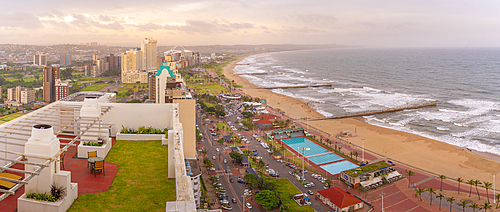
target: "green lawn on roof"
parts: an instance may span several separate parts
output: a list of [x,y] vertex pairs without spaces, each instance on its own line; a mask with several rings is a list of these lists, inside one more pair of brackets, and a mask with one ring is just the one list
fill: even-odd
[[384,161],[381,161],[376,163],[367,165],[352,169],[347,171],[347,175],[348,174],[352,176],[356,176],[364,173],[367,172],[390,166],[390,164]]
[[167,146],[162,145],[160,141],[117,141],[107,156],[106,161],[116,164],[119,168],[114,180],[107,192],[82,195],[77,198],[69,211],[165,211],[167,201],[175,201],[176,188],[175,185],[175,179],[168,179],[168,167]]

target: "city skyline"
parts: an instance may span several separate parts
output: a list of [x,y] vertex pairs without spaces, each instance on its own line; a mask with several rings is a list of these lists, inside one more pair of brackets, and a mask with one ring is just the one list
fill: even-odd
[[214,0],[208,1],[148,1],[138,4],[134,1],[78,2],[52,1],[41,4],[37,1],[3,2],[0,11],[0,43],[47,45],[67,43],[85,43],[96,42],[100,44],[130,46],[147,37],[158,39],[158,45],[200,45],[269,44],[332,44],[377,47],[483,47],[500,46],[500,42],[496,38],[500,36],[500,24],[497,20],[497,12],[500,7],[500,2],[490,1],[473,2],[459,1],[440,1],[410,2],[388,1],[377,2],[369,1],[317,1],[305,3],[296,1],[267,1],[238,2]]

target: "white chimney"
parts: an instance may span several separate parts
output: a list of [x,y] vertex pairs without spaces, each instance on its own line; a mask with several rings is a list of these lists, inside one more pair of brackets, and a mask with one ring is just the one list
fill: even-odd
[[101,114],[101,108],[98,104],[98,100],[97,97],[85,97],[83,105],[80,111],[80,117],[88,117],[95,118],[100,116]]
[[[54,134],[53,129],[51,125],[36,125],[32,127],[31,136],[25,145],[25,154],[32,155],[40,157],[41,158],[36,158],[28,157],[28,161],[31,162],[41,164],[45,163],[49,158],[53,157],[57,154],[60,149],[60,143],[58,138]],[[55,160],[41,171],[39,175],[34,177],[25,187],[25,193],[39,193],[50,192],[50,186],[53,181],[53,173],[59,172],[59,165],[56,160]],[[37,166],[25,164],[25,170],[33,172],[39,167]],[[29,176],[27,173],[25,177]]]

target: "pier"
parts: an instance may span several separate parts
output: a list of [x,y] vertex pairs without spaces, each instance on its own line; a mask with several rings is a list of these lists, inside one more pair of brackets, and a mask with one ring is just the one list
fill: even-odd
[[306,85],[288,86],[284,86],[266,87],[252,87],[247,89],[280,89],[295,88],[299,88],[316,87],[330,87],[333,85],[331,84],[317,84],[315,85]]
[[414,109],[426,107],[435,106],[438,104],[436,102],[432,102],[434,103],[431,103],[416,105],[409,106],[397,108],[382,110],[366,112],[357,113],[342,115],[329,117],[312,119],[307,119],[310,121],[322,120],[333,119],[352,118],[353,117],[367,116],[371,115],[387,113],[400,111],[408,109]]

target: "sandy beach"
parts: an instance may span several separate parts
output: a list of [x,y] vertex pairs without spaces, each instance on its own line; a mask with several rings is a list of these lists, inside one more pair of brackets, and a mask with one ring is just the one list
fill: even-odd
[[[385,156],[437,174],[441,174],[451,178],[456,178],[460,177],[466,180],[470,179],[493,182],[492,173],[498,173],[500,170],[500,161],[494,159],[500,159],[500,156],[471,151],[442,142],[417,135],[371,125],[365,122],[361,119],[347,118],[348,119],[312,121],[309,121],[309,125],[333,135],[346,130],[356,132],[357,136],[349,138],[349,141],[361,147],[363,139],[365,148]],[[300,119],[306,117],[312,118],[323,117],[303,101],[275,93],[265,89],[248,89],[258,87],[252,84],[243,78],[233,74],[232,71],[236,64],[245,57],[241,57],[224,68],[224,75],[238,84],[245,87],[241,90],[250,96],[266,99],[268,105],[283,112],[288,116],[294,119]],[[497,180],[496,188],[500,188]],[[295,120],[298,122],[305,122],[301,120]]]

